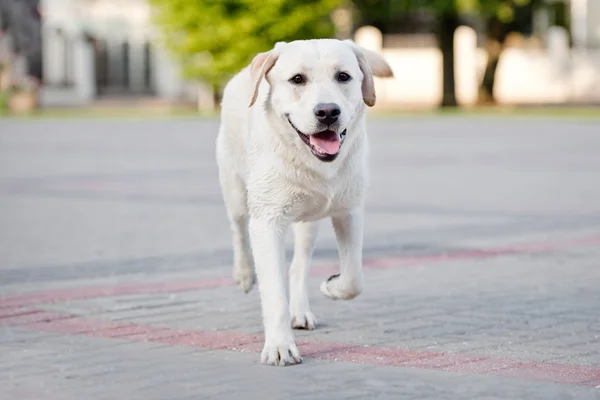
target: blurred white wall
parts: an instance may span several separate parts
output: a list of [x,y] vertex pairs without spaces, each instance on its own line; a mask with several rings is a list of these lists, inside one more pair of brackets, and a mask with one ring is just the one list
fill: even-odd
[[[546,44],[544,49],[510,47],[505,49],[496,72],[495,97],[500,104],[538,104],[557,103],[600,102],[600,49],[568,49],[567,33],[561,28],[552,27],[547,33]],[[377,107],[434,107],[442,100],[442,54],[437,48],[381,48],[381,34],[375,27],[363,27],[356,31],[354,41],[362,46],[381,53],[390,64],[396,78],[376,79]],[[487,57],[485,50],[476,47],[476,32],[470,28],[463,26],[457,30],[455,40],[455,66],[457,99],[460,105],[472,105],[476,102],[479,84],[485,68]]]

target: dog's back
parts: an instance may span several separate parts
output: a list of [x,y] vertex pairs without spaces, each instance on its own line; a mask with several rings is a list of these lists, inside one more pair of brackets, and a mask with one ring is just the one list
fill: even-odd
[[217,139],[216,149],[218,162],[226,168],[230,168],[231,171],[242,178],[246,176],[247,171],[246,164],[246,150],[248,131],[250,123],[249,118],[248,100],[251,96],[250,73],[249,67],[246,67],[232,78],[225,87],[223,94],[223,100],[221,106],[221,123]]

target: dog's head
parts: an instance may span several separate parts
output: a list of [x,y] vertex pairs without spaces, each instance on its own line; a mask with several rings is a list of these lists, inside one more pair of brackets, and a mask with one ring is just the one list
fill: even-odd
[[266,79],[270,86],[268,105],[277,117],[283,121],[287,132],[299,138],[310,150],[315,157],[322,161],[333,161],[339,153],[349,125],[354,117],[364,105],[373,106],[376,98],[373,76],[389,77],[393,75],[389,66],[379,54],[360,48],[351,41],[343,41],[330,39],[284,42],[277,43],[273,50],[258,54],[251,63],[252,91],[249,107],[255,104],[262,79]]

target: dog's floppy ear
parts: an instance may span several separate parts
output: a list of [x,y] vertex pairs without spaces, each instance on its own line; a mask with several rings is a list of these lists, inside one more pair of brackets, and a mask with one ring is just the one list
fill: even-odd
[[357,45],[351,40],[345,40],[351,47],[357,58],[361,70],[363,74],[362,89],[363,100],[367,106],[371,107],[375,105],[376,101],[376,97],[374,81],[373,77],[392,77],[393,73],[390,66],[380,54],[361,47]]
[[359,48],[367,60],[371,68],[371,70],[374,76],[383,78],[390,77],[394,76],[393,72],[390,66],[384,58],[378,53],[359,46],[355,46]]
[[362,87],[362,92],[363,100],[366,105],[370,107],[374,106],[376,101],[375,87],[374,85],[373,74],[370,66],[365,56],[359,47],[352,42],[348,41],[358,61],[360,69],[363,74]]
[[274,65],[278,57],[278,52],[274,49],[267,52],[260,53],[254,57],[250,65],[250,70],[252,82],[252,92],[250,102],[248,107],[252,107],[256,100],[260,84],[262,80]]

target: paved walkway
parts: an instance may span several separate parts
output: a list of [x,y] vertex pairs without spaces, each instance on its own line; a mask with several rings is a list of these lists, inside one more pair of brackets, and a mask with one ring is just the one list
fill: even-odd
[[263,339],[257,291],[244,295],[230,280],[231,256],[228,227],[217,183],[213,152],[217,120],[119,121],[0,120],[0,399],[123,399],[288,398],[292,396],[320,399],[600,399],[600,168],[600,124],[591,122],[446,118],[408,120],[372,119],[372,179],[365,239],[365,294],[349,302],[332,302],[319,294],[318,284],[338,267],[333,231],[325,221],[319,240],[310,283],[312,306],[320,324],[314,332],[296,332],[305,363],[287,368],[266,367],[258,362]]

